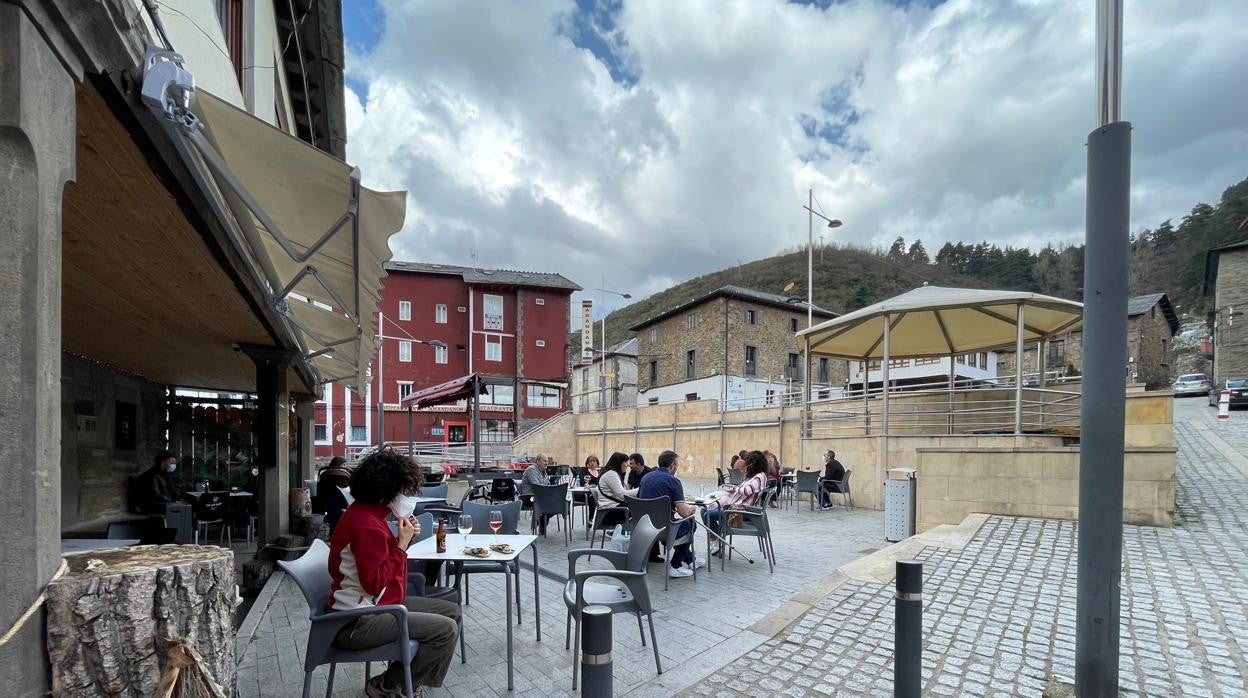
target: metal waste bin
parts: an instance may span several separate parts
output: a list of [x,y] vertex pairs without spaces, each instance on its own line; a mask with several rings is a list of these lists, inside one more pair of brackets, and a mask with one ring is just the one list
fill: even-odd
[[917,489],[915,476],[916,470],[911,468],[895,468],[887,471],[887,478],[884,484],[885,539],[891,542],[896,542],[914,535],[916,526]]

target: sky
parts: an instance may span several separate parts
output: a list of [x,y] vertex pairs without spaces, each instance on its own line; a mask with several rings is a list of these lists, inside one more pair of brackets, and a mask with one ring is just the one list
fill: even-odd
[[[529,0],[518,2],[411,0],[348,0],[344,5],[348,155],[372,188],[408,190],[406,226],[390,242],[396,259],[563,273],[601,301],[600,286],[643,297],[695,276],[807,244],[806,192],[813,189],[820,211],[845,223],[837,230],[815,229],[828,242],[886,246],[896,237],[922,240],[930,254],[948,240],[1033,247],[1083,241],[1086,135],[1096,124],[1092,0],[1010,0],[787,2],[780,0]],[[1224,188],[1248,175],[1248,93],[1242,67],[1248,65],[1248,2],[1126,0],[1122,116],[1133,123],[1132,230],[1180,219],[1196,202],[1215,202]],[[607,296],[607,310],[624,301]]]

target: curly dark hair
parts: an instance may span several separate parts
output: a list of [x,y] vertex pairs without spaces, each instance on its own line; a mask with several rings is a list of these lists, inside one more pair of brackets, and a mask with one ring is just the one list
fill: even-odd
[[755,450],[747,453],[745,457],[746,463],[746,476],[751,477],[760,473],[766,473],[768,468],[768,460],[763,452]]
[[615,472],[618,476],[622,474],[623,464],[630,458],[622,452],[613,452],[602,469],[605,471]]
[[358,503],[388,505],[400,494],[418,494],[423,483],[422,472],[416,460],[386,447],[368,455],[358,463],[351,475],[350,486],[352,496]]

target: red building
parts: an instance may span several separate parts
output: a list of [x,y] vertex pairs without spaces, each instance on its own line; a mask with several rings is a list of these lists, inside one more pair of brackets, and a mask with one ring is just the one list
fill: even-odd
[[[355,395],[340,385],[328,384],[316,406],[316,456],[342,455],[380,441],[405,442],[409,440],[407,411],[398,404],[410,392],[479,372],[493,384],[480,401],[480,439],[484,442],[509,442],[518,431],[567,409],[567,342],[570,324],[570,296],[581,287],[559,274],[471,268],[436,264],[397,261],[387,263],[376,326],[378,354],[372,364],[366,396]],[[467,405],[448,405],[414,412],[412,441],[458,443],[473,440]],[[379,401],[384,407],[381,425],[378,435]],[[445,348],[424,343],[434,340],[444,342]]]

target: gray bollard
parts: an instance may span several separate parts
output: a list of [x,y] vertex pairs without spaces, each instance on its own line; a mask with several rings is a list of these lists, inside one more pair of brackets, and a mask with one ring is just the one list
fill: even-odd
[[918,698],[921,691],[922,619],[922,562],[897,560],[896,568],[894,696],[901,698]]
[[596,698],[613,696],[612,629],[612,615],[610,609],[604,606],[596,605],[586,607],[582,610],[581,623],[581,687],[582,695]]

